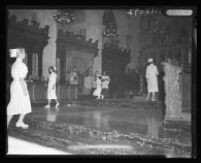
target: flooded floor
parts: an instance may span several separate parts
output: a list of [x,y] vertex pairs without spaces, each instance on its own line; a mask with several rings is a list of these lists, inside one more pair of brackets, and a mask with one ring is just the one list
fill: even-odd
[[[44,106],[36,106],[32,108],[33,112],[26,117],[27,123],[29,123],[28,120],[36,121],[45,123],[51,127],[53,124],[52,131],[48,130],[44,127],[39,128],[30,125],[30,129],[26,130],[23,135],[20,136],[21,130],[17,129],[11,125],[9,129],[9,134],[17,136],[28,140],[25,135],[32,135],[29,133],[34,133],[42,136],[43,138],[49,134],[49,136],[60,137],[57,135],[62,135],[61,130],[65,127],[58,129],[60,125],[68,125],[68,130],[71,126],[72,133],[78,133],[76,134],[68,134],[68,136],[63,136],[61,141],[67,142],[65,146],[61,147],[66,151],[72,153],[73,150],[77,154],[114,154],[145,155],[162,155],[166,157],[191,157],[191,130],[189,126],[185,128],[184,125],[179,125],[182,127],[178,127],[178,124],[172,124],[172,128],[166,128],[163,122],[164,112],[161,108],[154,108],[151,104],[150,107],[146,104],[146,107],[130,108],[102,106],[98,105],[96,106],[76,104],[71,107],[65,104],[63,104],[57,109],[53,107],[47,110],[42,107]],[[59,144],[55,137],[55,144]],[[47,146],[47,141],[42,143]],[[17,120],[12,119],[13,123]],[[145,105],[142,103],[139,105]],[[115,152],[113,152],[115,148]]]

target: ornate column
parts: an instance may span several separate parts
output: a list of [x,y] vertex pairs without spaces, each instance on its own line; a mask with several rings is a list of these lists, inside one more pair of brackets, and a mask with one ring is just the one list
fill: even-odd
[[38,56],[38,75],[40,79],[42,76],[42,70],[43,56],[43,51],[39,51]]
[[27,64],[28,70],[28,76],[31,75],[32,75],[32,50],[28,49],[25,51],[27,51],[28,61],[28,66]]
[[64,58],[60,60],[61,62],[61,67],[60,80],[61,82],[65,82],[65,72],[66,74],[65,69],[66,61],[65,56],[63,53],[61,58]]
[[165,86],[165,94],[166,92],[165,101],[166,107],[165,120],[178,120],[182,119],[182,112],[181,114],[182,108],[182,94],[181,89],[180,74],[182,70],[181,67],[176,66],[169,63],[164,63],[164,70],[165,74],[164,78]]

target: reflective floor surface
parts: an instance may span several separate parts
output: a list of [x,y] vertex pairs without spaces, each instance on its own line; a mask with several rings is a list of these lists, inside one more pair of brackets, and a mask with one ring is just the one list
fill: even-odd
[[43,106],[36,106],[32,108],[33,112],[26,117],[25,121],[30,124],[30,129],[26,130],[18,129],[14,126],[17,117],[12,120],[8,134],[18,137],[22,139],[33,140],[37,143],[50,146],[64,150],[64,151],[76,154],[112,154],[144,155],[162,155],[166,157],[191,157],[191,134],[190,125],[182,123],[172,124],[170,129],[163,124],[164,111],[161,107],[155,108],[153,104],[147,105],[147,103],[141,103],[142,107],[122,108],[124,107],[110,107],[102,105],[93,106],[89,105],[74,104],[73,106],[69,106],[63,103],[57,110],[53,105],[50,109],[44,109]]

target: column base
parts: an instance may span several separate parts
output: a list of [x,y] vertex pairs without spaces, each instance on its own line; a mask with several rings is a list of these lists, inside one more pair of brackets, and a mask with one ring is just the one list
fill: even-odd
[[185,121],[190,122],[191,120],[191,114],[189,113],[181,113],[177,115],[169,115],[171,114],[165,115],[165,121]]

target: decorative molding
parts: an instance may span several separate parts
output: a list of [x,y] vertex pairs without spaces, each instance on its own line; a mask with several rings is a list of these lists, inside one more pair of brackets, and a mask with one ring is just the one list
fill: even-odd
[[29,25],[29,21],[28,19],[24,19],[21,21],[17,22],[17,16],[15,15],[11,15],[8,20],[8,36],[7,38],[8,48],[24,47],[28,55],[28,64],[29,74],[27,75],[31,75],[32,71],[32,54],[34,53],[38,54],[39,59],[39,63],[38,68],[39,77],[42,77],[42,58],[44,46],[45,47],[48,43],[49,36],[48,38],[49,31],[49,27],[47,24],[44,28],[40,28],[40,23],[35,20],[36,19],[30,20],[32,25]]
[[76,34],[72,32],[67,32],[69,31],[64,32],[63,30],[59,30],[58,33],[58,37],[56,42],[59,43],[65,47],[66,46],[72,46],[77,48],[84,49],[88,51],[97,51],[94,53],[96,57],[98,54],[98,41],[97,39],[94,43],[92,38],[90,38],[87,40],[86,36],[80,35],[81,34]]
[[[124,76],[126,72],[126,67],[128,63],[130,63],[131,58],[130,54],[130,50],[129,49],[125,49],[118,47],[117,47],[113,45],[109,45],[106,43],[105,43],[102,50],[102,71],[106,71],[112,78],[117,78],[115,79],[121,80],[122,76]],[[115,85],[111,84],[112,87]]]
[[111,58],[115,58],[122,61],[122,62],[126,62],[128,64],[130,62],[131,58],[130,52],[131,53],[130,49],[126,49],[125,47],[125,49],[120,47],[116,47],[116,46],[105,43],[102,52],[103,57],[106,56],[110,56]]
[[8,21],[9,24],[8,24],[10,28],[15,28],[16,30],[16,28],[27,31],[32,33],[37,34],[46,38],[46,39],[50,38],[48,37],[49,31],[49,26],[47,25],[43,28],[38,27],[40,26],[40,23],[36,21],[33,22],[32,20],[31,23],[32,21],[31,25],[28,25],[29,21],[28,19],[24,19],[20,22],[17,22],[16,19],[17,18],[16,15],[11,15]]
[[164,65],[164,70],[165,74],[164,78],[165,86],[165,91],[166,95],[165,97],[166,111],[165,120],[168,120],[172,118],[172,117],[176,119],[181,118],[182,107],[182,103],[181,80],[181,76],[182,68],[178,66],[173,65],[165,62]]

